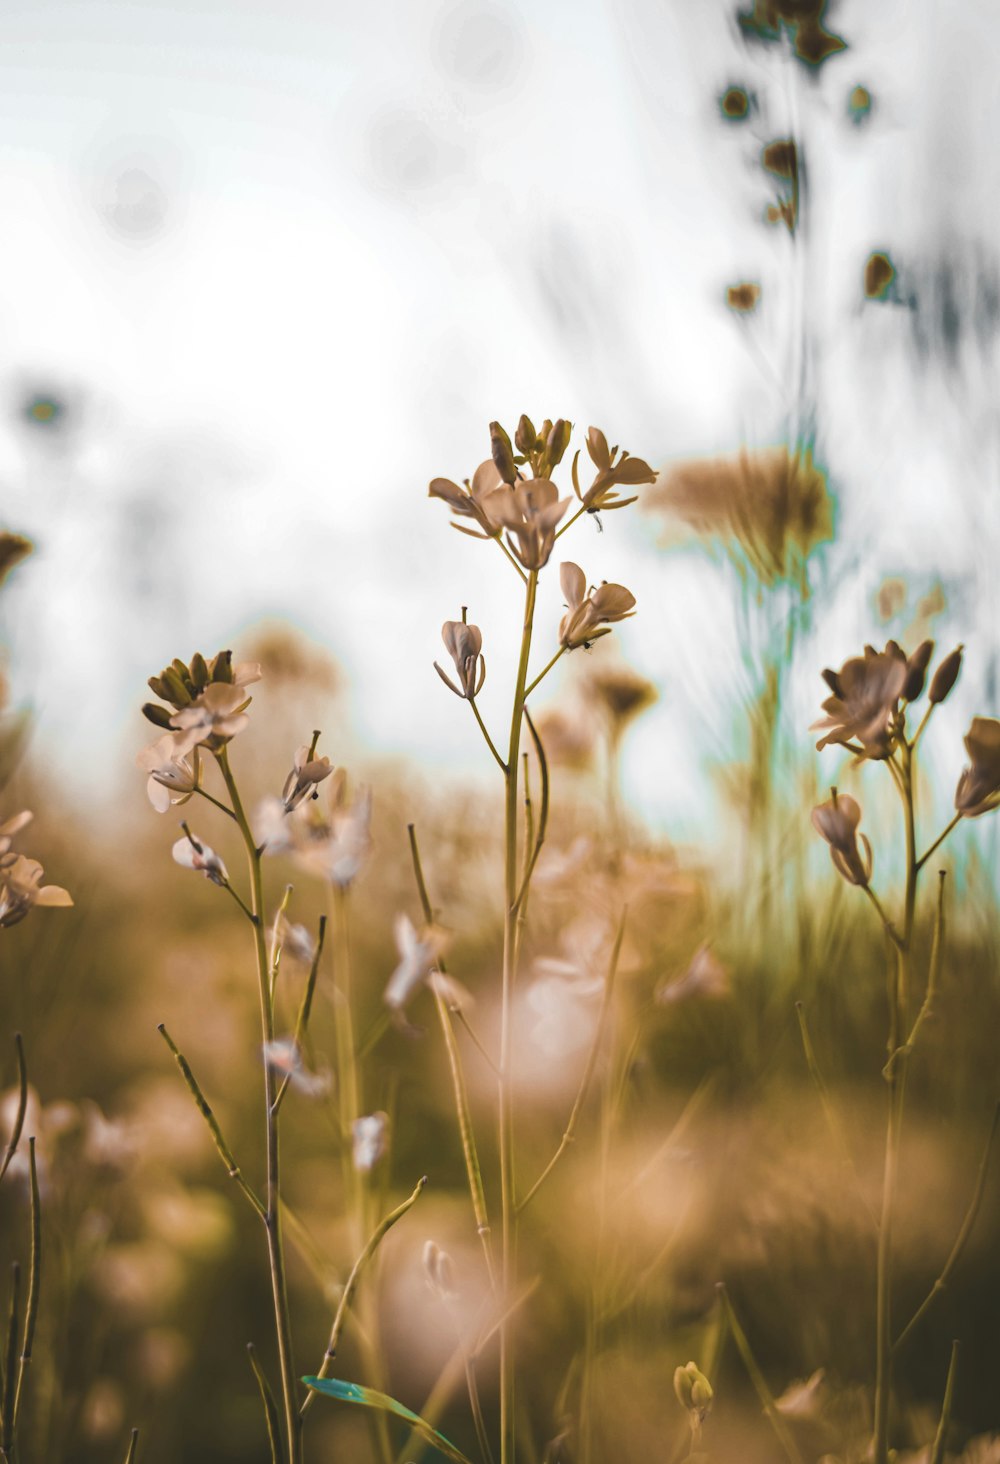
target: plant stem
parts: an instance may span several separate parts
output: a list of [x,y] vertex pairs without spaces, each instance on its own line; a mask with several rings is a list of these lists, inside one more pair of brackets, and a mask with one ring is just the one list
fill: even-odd
[[791,1464],[803,1464],[802,1456],[784,1419],[776,1407],[776,1403],[751,1349],[745,1333],[734,1310],[725,1285],[719,1282],[717,1288],[732,1337],[740,1354],[761,1404],[784,1451]]
[[563,655],[567,649],[566,645],[561,644],[559,648],[543,669],[530,683],[526,688],[524,693],[525,699],[529,696]]
[[951,1417],[955,1380],[961,1343],[957,1339],[952,1342],[951,1352],[941,1413],[938,1428],[928,1464],[943,1464],[948,1430]]
[[[538,578],[538,571],[532,568],[527,579],[520,655],[513,701],[505,779],[505,889],[499,1094],[498,1092],[501,1195],[501,1282],[505,1303],[509,1302],[516,1283],[514,1248],[515,1210],[512,1082],[511,1077],[513,1001],[516,976],[519,895],[517,853],[518,780],[520,738]],[[513,1325],[506,1316],[500,1332],[500,1464],[514,1464],[515,1450],[514,1369]]]
[[467,698],[467,699],[488,747],[499,767],[506,777],[507,768],[496,747],[479,711],[475,698]]
[[943,831],[917,862],[918,871],[925,864],[957,825],[961,822],[963,815],[957,812]]
[[[302,1439],[298,1409],[296,1375],[293,1353],[281,1226],[279,1122],[274,1106],[276,1094],[275,1073],[270,1063],[263,1062],[266,1156],[265,1230],[267,1238],[288,1458],[288,1464],[303,1464]],[[262,1037],[264,1045],[274,1040],[274,1025],[269,963],[265,941],[261,857],[244,810],[228,758],[228,748],[224,747],[216,756],[246,849],[251,886],[251,907],[258,978]]]

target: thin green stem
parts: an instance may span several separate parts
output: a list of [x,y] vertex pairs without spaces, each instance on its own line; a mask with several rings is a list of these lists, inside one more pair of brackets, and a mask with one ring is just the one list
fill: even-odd
[[507,768],[496,747],[479,711],[475,698],[467,698],[485,741],[492,755],[506,777]]
[[963,815],[957,812],[946,827],[923,855],[919,859],[916,866],[918,870],[922,868],[948,836],[962,820]]
[[264,1413],[272,1464],[282,1464],[281,1430],[280,1415],[269,1382],[256,1355],[256,1351],[252,1343],[247,1343],[248,1360],[258,1388]]
[[611,1001],[627,916],[627,907],[625,907],[619,922],[602,995],[602,1001],[594,1036],[573,1106],[566,1127],[556,1151],[523,1199],[518,1202],[516,1209],[518,1216],[522,1213],[554,1169],[559,1160],[574,1139],[577,1124],[596,1066]]
[[[505,788],[505,891],[499,1091],[498,1095],[501,1196],[501,1277],[503,1296],[509,1301],[516,1286],[512,1054],[514,990],[516,979],[519,893],[518,888],[517,835],[519,749],[539,571],[531,569],[526,584],[520,653],[512,708]],[[505,1318],[500,1332],[500,1464],[514,1464],[516,1431],[513,1326]]]
[[139,1435],[139,1431],[136,1427],[131,1430],[129,1443],[125,1457],[124,1464],[135,1464],[137,1453]]
[[[298,1409],[296,1371],[294,1362],[281,1223],[279,1123],[274,1107],[276,1092],[276,1077],[272,1065],[265,1061],[263,1065],[266,1157],[266,1193],[264,1222],[267,1241],[279,1361],[288,1464],[302,1464],[302,1438]],[[243,806],[229,760],[226,746],[216,756],[245,846],[252,893],[252,913],[259,993],[262,1039],[265,1047],[274,1040],[274,1019],[268,954],[265,942],[263,889],[261,856]]]
[[582,515],[588,511],[585,504],[581,506],[559,529],[556,533],[555,538],[557,539],[567,532]]
[[[316,945],[309,972],[304,986],[292,1042],[298,1054],[306,1035],[325,938],[327,920],[325,915],[320,917]],[[274,1113],[278,1113],[291,1079],[291,1074],[287,1073],[284,1077],[274,1100]],[[272,972],[277,970],[272,956]]]
[[529,697],[534,690],[564,654],[568,648],[565,644],[561,644],[559,648],[543,669],[530,683],[526,688],[524,694],[525,698]]
[[14,1038],[18,1068],[18,1101],[13,1126],[0,1168],[1,1181],[17,1151],[23,1129],[27,1105],[28,1089],[27,1069],[21,1032],[16,1032]]
[[194,791],[218,809],[228,817],[236,822],[236,815],[231,808],[216,798],[203,787],[199,785]]
[[960,1350],[960,1340],[954,1339],[952,1344],[941,1414],[938,1427],[928,1464],[944,1464],[947,1435],[952,1411],[954,1388]]
[[897,1352],[904,1347],[936,1299],[947,1287],[973,1229],[983,1198],[992,1150],[1000,1121],[1000,1102],[995,1106],[990,1129],[981,1159],[973,1194],[955,1242],[944,1266],[929,1293],[895,1342],[892,1351]]
[[[410,1195],[380,1221],[355,1261],[342,1292],[334,1318],[328,1343],[322,1362],[316,1376],[321,1379],[328,1377],[331,1364],[335,1358],[340,1336],[363,1271],[375,1253],[387,1232],[413,1207],[428,1181],[425,1175],[419,1181]],[[315,1394],[310,1391],[301,1405],[300,1416],[304,1417],[312,1403]]]
[[505,543],[500,535],[491,536],[505,555],[523,582],[527,584],[528,577],[523,568]]
[[23,1337],[13,1404],[12,1434],[15,1438],[23,1388],[27,1371],[31,1361],[34,1337],[39,1305],[39,1291],[42,1249],[40,1200],[35,1148],[35,1139],[33,1135],[29,1140],[30,1197],[30,1244],[29,1277]]
[[802,1456],[788,1427],[777,1408],[776,1403],[751,1349],[745,1333],[738,1319],[724,1283],[719,1282],[717,1288],[732,1337],[762,1406],[783,1449],[791,1464],[803,1464]]

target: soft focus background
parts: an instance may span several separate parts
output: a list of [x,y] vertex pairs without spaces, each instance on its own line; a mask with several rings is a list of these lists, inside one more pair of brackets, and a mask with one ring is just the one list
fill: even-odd
[[[73,912],[35,912],[0,948],[0,1076],[13,1081],[12,1031],[24,1031],[47,1160],[45,1350],[31,1402],[41,1460],[117,1460],[128,1425],[142,1425],[144,1461],[265,1459],[245,1341],[269,1347],[264,1259],[154,1028],[169,1023],[254,1167],[256,994],[235,906],[170,862],[177,816],[156,817],[136,768],[147,676],[197,648],[263,661],[252,726],[233,749],[251,806],[280,788],[297,745],[322,726],[321,749],[375,790],[375,855],[354,893],[355,962],[365,1028],[395,961],[392,915],[415,915],[405,824],[417,820],[440,918],[456,932],[452,960],[491,1035],[498,964],[500,792],[472,720],[434,676],[441,624],[467,605],[486,642],[485,718],[500,726],[516,659],[520,615],[502,557],[452,532],[428,480],[467,477],[489,452],[488,421],[550,416],[600,428],[663,472],[632,509],[579,523],[566,549],[592,580],[622,581],[637,595],[637,617],[560,663],[541,697],[554,765],[552,855],[525,958],[523,1127],[532,1171],[557,1143],[596,1019],[591,966],[626,897],[633,911],[613,1072],[628,1090],[600,1184],[619,1199],[596,1225],[594,1119],[525,1238],[525,1271],[546,1277],[525,1332],[537,1459],[564,1426],[597,1230],[609,1270],[599,1459],[668,1459],[684,1430],[668,1382],[713,1326],[714,1282],[726,1278],[775,1393],[824,1365],[836,1387],[837,1440],[863,1415],[871,1368],[873,1246],[865,1212],[880,1187],[884,1022],[880,932],[856,892],[840,886],[807,816],[832,780],[861,796],[887,898],[898,866],[896,809],[875,768],[856,775],[807,733],[825,694],[818,671],[891,636],[967,646],[964,674],[928,738],[920,812],[928,843],[948,817],[970,715],[1000,713],[998,403],[1000,24],[988,0],[841,0],[824,21],[847,45],[814,65],[739,24],[735,3],[389,0],[371,5],[8,0],[0,17],[3,223],[0,238],[0,527],[35,541],[1,596],[8,690],[5,813],[33,807],[30,850],[76,899]],[[913,1072],[898,1284],[904,1312],[937,1276],[967,1203],[998,1088],[996,832],[987,818],[960,828],[946,850],[954,885],[947,982],[926,1056]],[[367,1101],[397,1118],[384,1191],[397,1199],[426,1171],[429,1191],[387,1248],[378,1294],[393,1392],[419,1407],[452,1345],[418,1268],[425,1238],[449,1245],[473,1301],[479,1282],[443,1058],[433,1031],[416,1043],[390,1033],[373,1056]],[[901,1368],[902,1434],[917,1449],[932,1432],[952,1334],[965,1342],[955,1444],[997,1428],[997,1186],[994,1180],[953,1287]],[[305,1239],[292,1267],[303,1370],[318,1363],[348,1255],[330,1115],[296,1096],[287,1164]],[[769,1461],[776,1449],[736,1357],[724,1358],[712,1457]],[[820,1060],[856,1146],[856,1182],[833,1145],[799,1045],[794,1001],[806,1004]],[[791,184],[761,160],[769,143],[794,136],[799,153],[796,230],[765,217]],[[537,666],[554,650],[562,597],[551,571],[539,597]],[[309,1426],[364,1459],[369,1434],[332,1406]],[[24,1196],[9,1192],[0,1211],[4,1252],[18,1250]],[[492,1083],[467,1049],[487,1153]],[[800,1447],[813,1459],[840,1447],[809,1418]],[[444,1431],[475,1447],[458,1389]],[[324,895],[302,883],[297,919],[319,913]],[[726,292],[745,282],[761,287],[752,310]],[[799,447],[808,468],[788,475],[781,447]],[[321,997],[316,1047],[333,1053]],[[197,827],[239,861],[199,809]],[[294,871],[274,865],[272,903]],[[632,718],[626,666],[642,679]]]

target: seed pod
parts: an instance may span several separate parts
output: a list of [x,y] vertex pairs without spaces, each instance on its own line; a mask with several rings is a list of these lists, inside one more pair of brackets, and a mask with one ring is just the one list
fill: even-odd
[[571,435],[572,425],[563,419],[558,419],[549,432],[546,442],[546,465],[549,472],[560,463],[568,447]]
[[907,660],[907,674],[901,695],[903,700],[911,702],[919,697],[924,687],[927,667],[934,650],[934,640],[927,639],[922,642]]
[[204,658],[199,651],[192,656],[190,667],[190,675],[195,688],[199,693],[206,688],[210,680],[209,670]]
[[931,682],[929,693],[930,704],[935,705],[944,701],[956,683],[961,667],[964,646],[960,645],[946,657],[938,666]]
[[498,422],[490,422],[491,452],[494,463],[503,481],[512,486],[517,480],[517,476],[512,446],[508,435]]

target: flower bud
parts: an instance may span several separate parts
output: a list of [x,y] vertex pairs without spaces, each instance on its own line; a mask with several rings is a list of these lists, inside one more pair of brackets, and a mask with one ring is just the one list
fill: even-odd
[[208,665],[200,652],[196,652],[192,657],[190,665],[190,672],[191,678],[197,691],[203,691],[209,683],[210,677]]
[[217,653],[209,665],[210,679],[214,682],[224,682],[229,683],[233,682],[232,659],[232,650],[224,650]]
[[713,1398],[713,1390],[708,1379],[692,1360],[685,1366],[676,1368],[674,1375],[674,1390],[681,1407],[694,1416],[699,1424],[703,1421],[710,1409]]
[[525,457],[534,451],[537,443],[537,434],[531,421],[525,414],[521,415],[515,435],[515,444],[519,452]]
[[904,701],[911,702],[920,696],[924,686],[927,668],[934,649],[934,640],[926,639],[917,648],[907,660],[907,673],[901,695]]
[[172,730],[170,720],[172,714],[168,708],[161,706],[156,703],[145,703],[141,709],[144,716],[157,727],[167,730]]
[[561,462],[569,445],[572,429],[572,424],[562,419],[558,419],[547,435],[545,453],[546,476]]
[[490,422],[491,452],[494,463],[503,481],[509,485],[513,485],[518,480],[511,441],[507,433],[498,422]]
[[930,704],[935,705],[944,701],[954,686],[960,672],[964,646],[960,645],[946,657],[938,666],[931,682],[929,693]]
[[182,677],[173,665],[164,670],[160,678],[167,692],[167,699],[178,709],[190,705],[192,698]]

